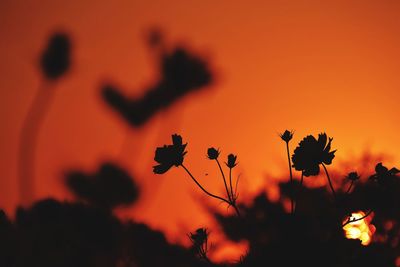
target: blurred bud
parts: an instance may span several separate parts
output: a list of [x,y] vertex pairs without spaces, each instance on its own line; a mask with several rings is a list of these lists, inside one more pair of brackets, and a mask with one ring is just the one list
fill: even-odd
[[71,46],[69,38],[65,33],[56,33],[51,36],[49,40],[46,48],[41,57],[40,64],[43,73],[46,78],[50,80],[56,80],[67,72],[70,66],[70,54]]

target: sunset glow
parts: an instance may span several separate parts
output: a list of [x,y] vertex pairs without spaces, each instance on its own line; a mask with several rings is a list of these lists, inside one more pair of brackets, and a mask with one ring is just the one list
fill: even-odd
[[[163,176],[153,174],[155,148],[169,142],[172,133],[181,134],[188,144],[185,164],[202,185],[214,194],[225,194],[218,167],[206,158],[207,148],[213,146],[220,149],[225,161],[229,152],[238,156],[238,164],[232,172],[233,177],[240,177],[238,203],[247,203],[258,193],[267,191],[269,199],[280,200],[277,184],[288,177],[286,150],[277,133],[287,129],[295,131],[290,146],[290,154],[303,137],[325,131],[335,138],[331,148],[337,150],[331,169],[334,186],[338,186],[342,174],[353,169],[372,173],[377,159],[386,158],[389,165],[400,161],[400,145],[398,115],[400,52],[400,1],[253,1],[200,1],[160,0],[142,1],[122,0],[117,4],[102,0],[76,1],[0,1],[0,29],[2,33],[0,72],[0,118],[2,125],[0,133],[0,167],[2,174],[0,181],[0,208],[13,217],[23,197],[18,192],[18,152],[22,125],[42,81],[38,61],[49,35],[58,30],[64,31],[72,38],[71,70],[51,88],[54,96],[38,132],[31,192],[34,201],[51,198],[61,201],[76,201],[75,196],[65,187],[65,173],[76,170],[94,174],[105,160],[119,165],[129,173],[140,189],[138,200],[133,206],[119,208],[115,213],[121,218],[135,220],[163,232],[170,243],[186,244],[188,231],[205,226],[211,228],[216,225],[209,211],[211,206],[226,215],[231,211],[214,199],[207,199],[183,169],[174,167]],[[183,97],[171,106],[165,107],[141,127],[131,127],[103,101],[100,88],[107,82],[115,84],[124,95],[134,98],[144,95],[160,78],[158,53],[147,44],[146,35],[153,28],[161,29],[167,50],[182,46],[208,62],[215,78],[213,83]],[[347,238],[360,239],[365,246],[371,242],[374,229],[369,217],[343,227]],[[210,239],[217,244],[214,259],[225,260],[245,251],[246,245],[229,246],[222,235],[213,234]],[[308,178],[304,179],[304,185],[326,185],[326,177]],[[292,178],[298,182],[302,173],[295,171]],[[350,161],[339,175],[333,172]],[[362,216],[362,211],[352,216]]]
[[[360,220],[346,224],[343,228],[346,238],[351,239],[358,239],[360,240],[362,245],[366,246],[370,244],[372,240],[372,237],[375,231],[375,226],[369,223],[372,219],[372,215]],[[364,212],[360,211],[361,212],[352,213],[352,218],[357,219],[362,218],[365,214]],[[344,221],[344,222],[348,220],[348,218],[347,217]]]

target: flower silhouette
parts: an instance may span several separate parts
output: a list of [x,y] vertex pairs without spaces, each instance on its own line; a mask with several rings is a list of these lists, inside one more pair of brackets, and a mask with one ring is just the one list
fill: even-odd
[[345,178],[351,181],[355,181],[360,179],[360,177],[357,172],[350,172]]
[[160,165],[153,166],[153,172],[156,174],[162,174],[168,171],[172,166],[176,166],[176,167],[180,166],[183,162],[184,156],[187,152],[185,150],[187,143],[185,144],[182,143],[182,136],[175,134],[172,135],[172,139],[173,145],[165,145],[156,149],[155,157],[154,160]]
[[192,241],[195,246],[201,246],[207,241],[209,233],[207,229],[205,228],[198,228],[194,233],[190,233],[189,236],[190,240]]
[[318,175],[320,170],[319,164],[323,164],[330,165],[335,155],[336,150],[331,151],[331,143],[334,138],[329,138],[329,141],[327,142],[328,137],[327,137],[326,133],[320,133],[317,141],[314,136],[310,135],[306,137],[299,143],[298,147],[294,150],[294,154],[292,155],[293,167],[297,170],[303,172],[304,176],[311,176]]
[[209,231],[205,228],[199,228],[194,232],[196,233],[189,233],[189,239],[191,240],[192,244],[192,248],[199,258],[201,258],[208,262],[210,262],[207,255],[209,248],[208,243],[208,239]]
[[210,160],[214,160],[217,159],[220,153],[221,152],[213,147],[212,147],[208,149],[207,153],[208,157]]
[[237,160],[237,156],[233,154],[229,154],[228,157],[228,159],[227,163],[224,164],[226,164],[228,168],[232,169],[233,168],[237,165],[236,160]]
[[287,143],[293,138],[293,131],[291,131],[285,130],[285,132],[281,134],[278,135],[281,137],[281,139]]

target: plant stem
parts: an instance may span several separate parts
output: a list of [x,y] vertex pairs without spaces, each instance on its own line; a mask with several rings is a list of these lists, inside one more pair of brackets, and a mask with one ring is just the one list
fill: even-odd
[[351,215],[349,218],[343,225],[342,223],[342,227],[343,227],[348,224],[351,223],[362,220],[369,216],[372,212],[372,210],[369,210],[365,215],[359,218],[351,220]]
[[42,125],[47,114],[55,92],[54,88],[48,88],[50,84],[47,84],[45,80],[43,83],[38,89],[30,106],[22,124],[19,140],[18,165],[18,180],[20,204],[27,205],[33,202],[35,190],[35,154]]
[[297,202],[299,198],[303,182],[304,176],[302,171],[302,173],[300,181],[300,186],[297,196],[294,207],[293,215],[295,213],[297,206]]
[[293,197],[294,199],[293,188],[293,181],[292,170],[290,156],[289,146],[289,142],[286,142],[287,153],[289,169],[290,177],[290,190],[291,208],[291,214],[295,213],[294,212],[294,202]]
[[335,201],[336,201],[336,193],[331,182],[331,180],[329,174],[325,165],[324,164],[323,162],[322,165],[325,171],[329,184],[330,187],[332,191]]
[[230,195],[226,181],[226,179],[224,173],[220,164],[218,158],[215,159],[217,163],[223,178],[224,184],[226,191],[228,199],[230,202],[230,203],[234,202],[232,200],[233,195],[231,198],[231,195]]
[[231,200],[234,201],[235,201],[235,197],[233,192],[232,181],[232,168],[229,168],[229,180],[230,186],[231,196]]
[[349,193],[354,183],[354,181],[351,181],[350,185],[347,190],[346,193],[346,194],[350,194]]
[[230,205],[231,205],[230,201],[218,196],[213,194],[209,192],[204,188],[201,185],[195,178],[187,168],[182,164],[179,166],[182,166],[184,169],[189,175],[195,183],[199,186],[202,191],[211,197],[218,199]]

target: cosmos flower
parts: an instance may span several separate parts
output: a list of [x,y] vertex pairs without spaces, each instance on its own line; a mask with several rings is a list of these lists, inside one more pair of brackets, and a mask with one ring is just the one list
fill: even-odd
[[225,163],[230,169],[234,168],[237,164],[236,162],[237,158],[237,156],[233,154],[229,154],[228,157],[228,161],[229,162]]
[[220,153],[221,152],[213,147],[212,147],[208,149],[207,154],[209,159],[212,160],[217,159]]
[[350,172],[345,178],[351,181],[355,181],[360,179],[360,177],[357,172]]
[[162,174],[168,171],[172,166],[176,166],[176,167],[180,166],[183,162],[184,156],[187,152],[185,150],[187,143],[185,144],[182,143],[182,136],[175,134],[172,135],[172,139],[173,145],[165,145],[156,149],[155,157],[154,160],[160,165],[153,166],[153,172],[156,174]]
[[323,164],[330,165],[335,155],[334,154],[336,150],[331,151],[331,143],[334,138],[329,138],[329,142],[326,133],[320,133],[317,141],[314,136],[310,135],[306,137],[299,143],[298,147],[294,150],[294,154],[292,155],[293,167],[297,170],[303,172],[304,176],[311,176],[318,175],[320,170],[319,164]]
[[293,138],[293,131],[284,130],[286,131],[278,136],[282,137],[280,138],[287,143]]

